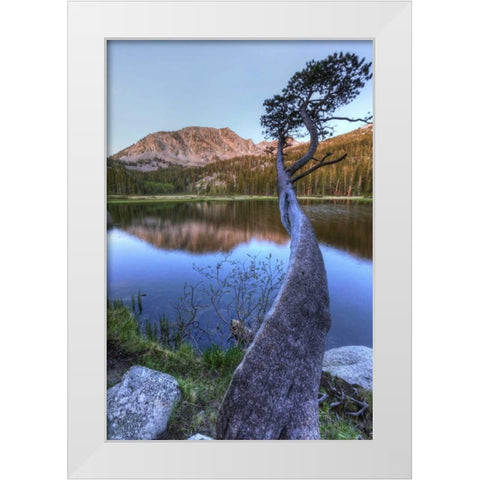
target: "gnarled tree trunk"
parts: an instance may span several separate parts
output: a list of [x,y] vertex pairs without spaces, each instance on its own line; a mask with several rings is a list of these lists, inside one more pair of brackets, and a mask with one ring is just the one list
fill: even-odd
[[[284,139],[280,138],[277,153],[277,171],[279,206],[283,225],[291,236],[291,253],[286,277],[279,293],[241,363],[236,370],[221,406],[217,423],[217,439],[319,439],[318,410],[318,394],[326,336],[330,326],[329,300],[326,274],[322,256],[311,223],[299,206],[289,173],[285,170],[283,154]],[[307,154],[311,159],[316,147],[316,140]]]

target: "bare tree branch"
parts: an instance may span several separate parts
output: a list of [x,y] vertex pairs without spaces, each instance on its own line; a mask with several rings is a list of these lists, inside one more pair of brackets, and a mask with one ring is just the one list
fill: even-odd
[[333,117],[323,118],[317,123],[325,122],[333,120],[343,120],[351,122],[362,122],[367,124],[371,124],[373,123],[369,120],[372,120],[372,116],[365,118],[358,118],[354,119],[347,117]]
[[312,157],[312,161],[313,160],[317,162],[323,163],[325,160],[327,158],[333,154],[332,152],[327,152],[321,160],[319,160],[314,157]]
[[325,158],[326,158],[332,154],[327,154],[321,161],[308,170],[291,179],[291,182],[294,183],[300,179],[310,174],[319,168],[325,166],[334,164],[339,162],[345,159],[347,155],[347,153],[346,153],[341,157],[337,159],[328,162],[324,162]]
[[368,404],[364,404],[362,408],[359,411],[355,412],[345,412],[346,415],[348,415],[356,417],[360,416],[367,408],[368,406]]
[[325,401],[328,397],[328,395],[329,394],[325,393],[318,399],[318,405],[319,405],[325,402]]

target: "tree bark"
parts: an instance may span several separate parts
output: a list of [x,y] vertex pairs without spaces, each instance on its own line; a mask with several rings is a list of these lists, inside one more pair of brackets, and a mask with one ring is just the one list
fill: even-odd
[[319,439],[318,410],[318,396],[326,336],[330,327],[329,298],[326,274],[323,259],[311,223],[300,207],[289,175],[284,168],[283,147],[284,139],[280,138],[278,144],[276,161],[279,205],[282,223],[291,237],[291,250],[286,278],[272,306],[241,363],[236,370],[219,411],[216,434],[218,439]]

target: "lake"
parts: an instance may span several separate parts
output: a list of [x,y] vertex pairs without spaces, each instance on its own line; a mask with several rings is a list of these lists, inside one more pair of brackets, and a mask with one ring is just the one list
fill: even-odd
[[[277,202],[268,200],[231,201],[136,204],[110,204],[108,208],[115,226],[107,232],[107,295],[110,300],[119,299],[129,306],[133,303],[141,326],[159,324],[159,318],[167,319],[173,324],[178,321],[179,310],[183,319],[197,311],[192,327],[199,327],[194,339],[202,349],[211,341],[224,345],[228,336],[223,323],[219,321],[219,314],[227,322],[244,314],[259,298],[253,287],[263,280],[265,290],[275,279],[275,275],[284,271],[288,264],[290,239],[280,222]],[[360,202],[307,200],[300,203],[313,224],[324,259],[329,286],[332,326],[327,337],[327,348],[349,345],[372,346],[372,204]],[[239,308],[238,297],[244,300]],[[138,293],[141,300],[141,309],[138,304]]]

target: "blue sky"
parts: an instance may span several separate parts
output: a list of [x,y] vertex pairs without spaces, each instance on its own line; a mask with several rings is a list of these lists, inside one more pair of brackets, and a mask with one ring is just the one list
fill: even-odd
[[[259,120],[263,112],[263,101],[281,92],[294,72],[302,70],[308,60],[319,60],[336,51],[352,52],[372,62],[373,50],[372,41],[132,41],[114,40],[107,43],[107,145],[108,155],[115,153],[153,132],[177,130],[189,126],[202,126],[219,128],[228,127],[244,138],[250,138],[256,143],[263,140],[262,131]],[[373,89],[371,80],[353,103],[337,112],[342,115],[363,116],[373,111]],[[362,124],[342,122],[335,127],[338,134],[357,128]]]

